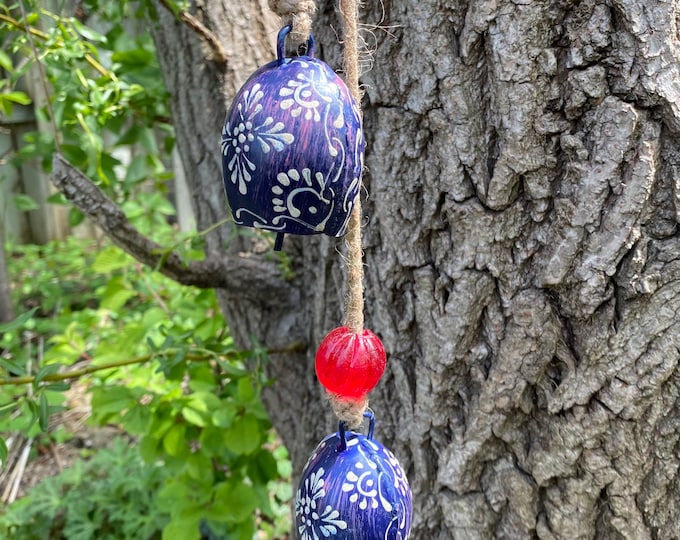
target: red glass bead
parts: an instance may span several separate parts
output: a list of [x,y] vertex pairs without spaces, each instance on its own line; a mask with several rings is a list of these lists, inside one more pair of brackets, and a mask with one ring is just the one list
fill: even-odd
[[376,386],[385,369],[386,361],[386,355],[382,342],[372,331],[365,329],[360,333],[356,333],[347,327],[339,327],[328,333],[321,343],[317,351],[315,361],[316,374],[321,384],[331,393],[344,398],[355,399],[363,398],[372,389]]

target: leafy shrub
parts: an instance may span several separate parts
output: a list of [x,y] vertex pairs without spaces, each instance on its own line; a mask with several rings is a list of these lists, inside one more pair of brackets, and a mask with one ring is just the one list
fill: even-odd
[[[0,326],[0,432],[18,431],[30,437],[49,429],[49,416],[63,406],[63,393],[76,378],[90,385],[94,420],[102,424],[115,422],[140,441],[136,450],[149,468],[166,471],[152,500],[167,517],[162,538],[189,540],[204,535],[252,540],[255,529],[271,538],[289,528],[290,465],[286,451],[277,441],[259,398],[266,381],[263,377],[264,350],[236,351],[212,291],[184,287],[141,265],[114,246],[71,240],[40,246],[16,246],[10,249],[10,276],[14,283],[14,301],[24,311],[14,322]],[[22,10],[0,10],[0,68],[0,113],[9,115],[15,105],[29,102],[15,84],[38,57],[52,87],[51,108],[36,111],[41,118],[52,116],[63,155],[95,181],[124,211],[136,228],[189,259],[201,257],[202,234],[180,238],[168,222],[174,210],[167,199],[169,173],[164,167],[174,143],[167,98],[150,34],[144,31],[131,35],[128,28],[134,18],[153,17],[155,4],[147,0],[114,2],[84,1],[81,19],[48,11],[35,1],[24,2],[26,16],[17,19]],[[12,162],[38,157],[48,167],[57,144],[50,133],[31,133]],[[97,31],[83,23],[90,16],[97,21]],[[120,158],[120,149],[131,149],[128,160]],[[0,460],[7,456],[0,438]],[[73,209],[73,224],[83,217]],[[175,11],[180,7],[171,0],[167,4]]]
[[[4,333],[0,386],[0,412],[22,411],[23,415],[5,415],[0,421],[0,432],[16,430],[33,436],[48,426],[49,415],[59,407],[69,380],[79,378],[91,386],[93,420],[101,424],[116,423],[141,442],[135,450],[153,471],[160,464],[166,474],[158,479],[159,490],[153,499],[167,518],[162,538],[199,538],[199,530],[250,540],[257,529],[273,537],[289,528],[290,465],[286,451],[277,441],[259,395],[266,382],[262,373],[263,351],[236,351],[212,291],[185,287],[141,265],[114,246],[70,241],[38,247],[24,246],[13,248],[10,266],[17,302],[32,309],[24,314],[20,331]],[[29,377],[31,393],[24,384],[2,384],[27,380],[20,377]],[[40,356],[34,344],[42,342]]]
[[78,461],[55,477],[47,478],[28,492],[26,496],[9,505],[4,514],[0,515],[0,537],[9,540],[39,540],[43,539],[90,540],[148,540],[160,538],[162,529],[169,522],[169,516],[158,503],[158,491],[169,475],[169,471],[160,465],[150,466],[143,462],[135,448],[122,438],[116,438],[110,447],[96,452],[91,459]]

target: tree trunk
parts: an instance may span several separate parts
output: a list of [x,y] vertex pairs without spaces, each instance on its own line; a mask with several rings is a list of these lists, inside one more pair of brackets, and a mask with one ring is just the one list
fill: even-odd
[[[680,87],[677,2],[630,0],[558,2],[389,0],[365,3],[363,35],[373,52],[364,54],[364,122],[367,140],[365,188],[366,325],[381,336],[388,353],[388,372],[370,398],[378,419],[377,435],[401,459],[415,494],[413,539],[520,538],[677,538],[680,519],[679,457],[680,243],[677,226],[680,209]],[[341,322],[345,293],[340,240],[323,236],[285,240],[293,278],[283,279],[280,261],[271,252],[246,254],[259,262],[260,271],[218,292],[232,331],[239,342],[278,347],[302,340],[307,353],[272,356],[268,369],[276,380],[265,396],[274,423],[291,452],[297,474],[315,443],[334,426],[314,374],[313,355],[323,335]],[[154,33],[173,103],[180,152],[186,169],[200,228],[226,217],[219,148],[220,127],[231,97],[255,67],[271,59],[277,24],[263,1],[199,3],[191,11],[221,38],[229,57],[225,67],[212,60],[201,38],[162,9]],[[314,26],[318,54],[336,69],[341,65],[336,2],[321,0]],[[236,258],[259,247],[225,225],[208,238],[208,251],[227,250]]]

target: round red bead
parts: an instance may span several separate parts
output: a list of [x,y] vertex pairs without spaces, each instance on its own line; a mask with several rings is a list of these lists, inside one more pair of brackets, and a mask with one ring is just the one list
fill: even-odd
[[365,329],[359,334],[346,327],[340,327],[331,331],[322,341],[316,353],[315,366],[317,376],[320,382],[330,393],[349,399],[358,399],[363,397],[376,386],[385,369],[386,361],[386,355],[382,342],[372,331]]

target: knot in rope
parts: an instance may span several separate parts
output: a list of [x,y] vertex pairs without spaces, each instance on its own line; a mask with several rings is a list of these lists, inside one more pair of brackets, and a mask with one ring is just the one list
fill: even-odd
[[295,43],[301,43],[307,40],[311,32],[312,20],[314,14],[317,8],[315,0],[269,0],[269,6],[272,11],[284,19],[292,24],[292,30],[289,36]]

